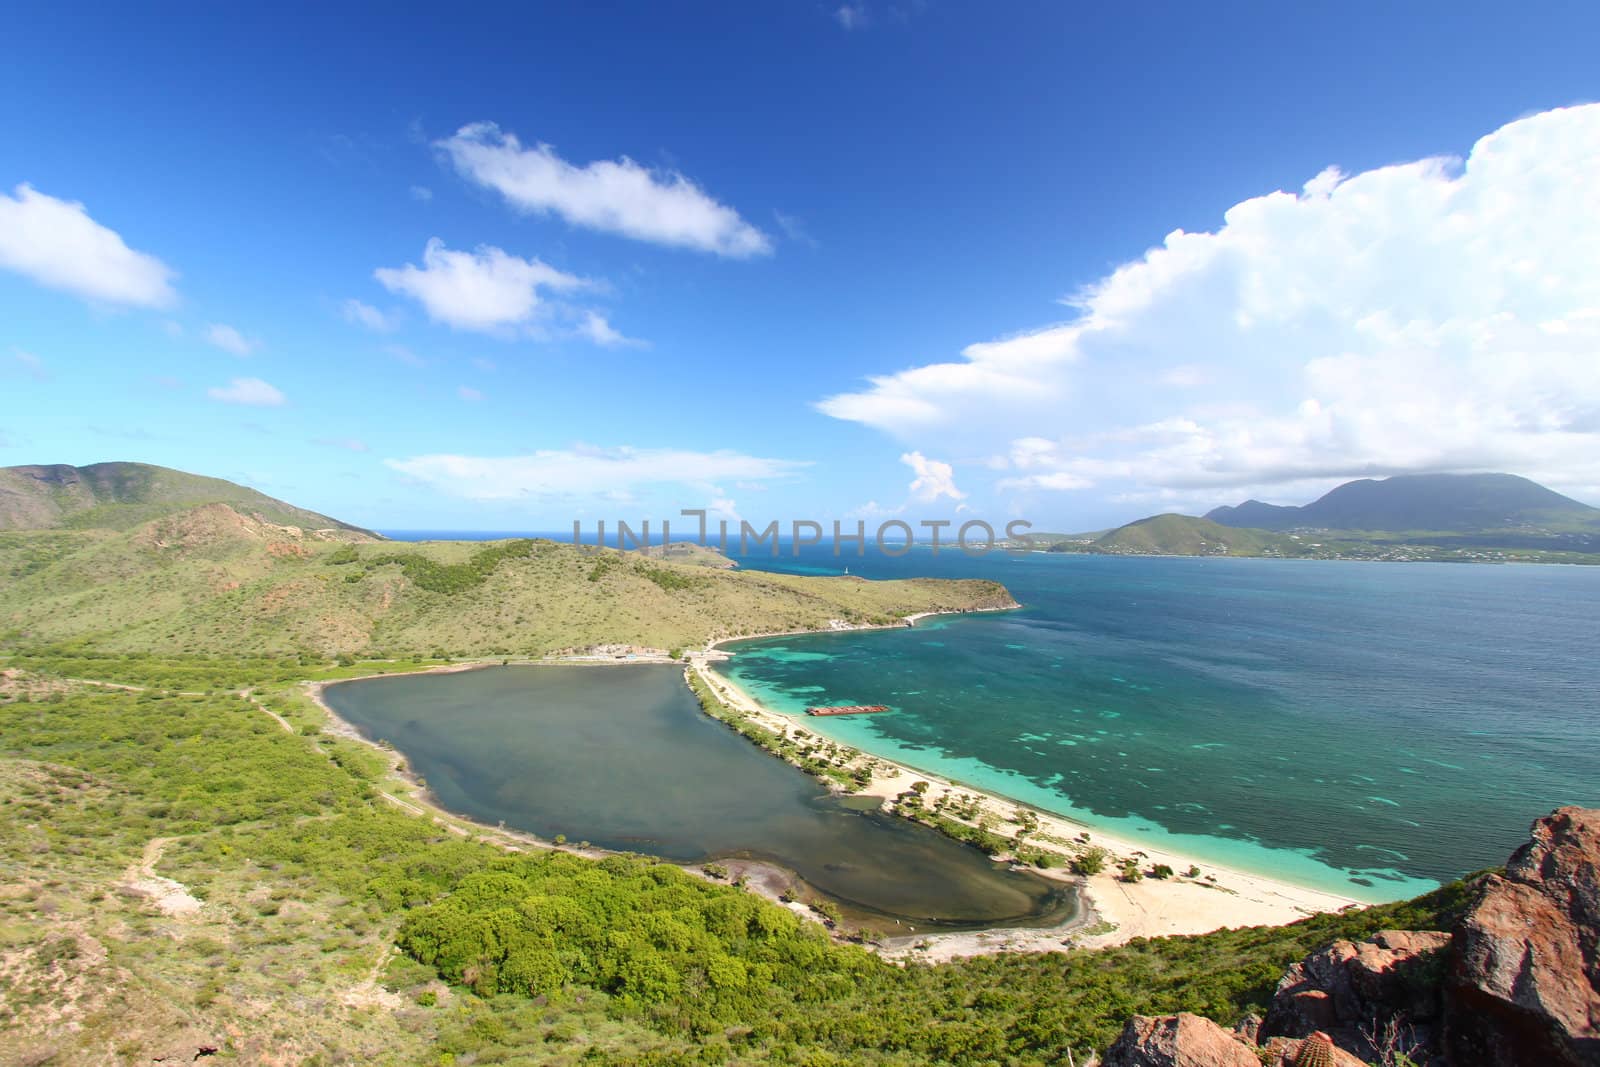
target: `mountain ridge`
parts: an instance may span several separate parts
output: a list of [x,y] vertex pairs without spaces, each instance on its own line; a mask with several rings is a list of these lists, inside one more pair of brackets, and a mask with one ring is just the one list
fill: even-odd
[[1520,476],[1505,473],[1400,475],[1384,479],[1361,479],[1342,484],[1305,506],[1282,506],[1250,499],[1239,505],[1214,508],[1203,517],[1222,526],[1270,530],[1315,529],[1396,532],[1420,531],[1481,532],[1488,530],[1563,527],[1571,523],[1600,523],[1600,508],[1594,508]]
[[209,504],[226,504],[240,513],[277,525],[298,527],[305,530],[328,530],[375,540],[385,540],[381,534],[278,499],[237,483],[150,464],[124,461],[110,461],[78,467],[66,464],[36,464],[0,468],[0,530],[95,529],[127,530],[153,520]]
[[1213,509],[1203,517],[1169,513],[1147,517],[1102,533],[1051,537],[1048,551],[1130,555],[1188,555],[1412,561],[1600,563],[1600,510],[1519,476],[1499,473],[1470,475],[1403,475],[1380,480],[1364,479],[1345,483],[1305,506],[1274,505],[1255,500]]

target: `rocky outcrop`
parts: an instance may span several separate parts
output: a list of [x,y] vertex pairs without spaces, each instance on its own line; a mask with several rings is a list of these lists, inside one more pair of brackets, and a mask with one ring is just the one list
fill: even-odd
[[1313,1032],[1299,1039],[1276,1037],[1264,1048],[1258,1050],[1245,1027],[1231,1032],[1203,1017],[1185,1013],[1158,1017],[1134,1016],[1103,1060],[1103,1067],[1263,1067],[1366,1067],[1363,1061],[1338,1047],[1325,1033]]
[[1118,1040],[1108,1051],[1103,1061],[1104,1067],[1260,1067],[1261,1061],[1243,1040],[1206,1018],[1188,1013],[1158,1017],[1136,1016],[1130,1019]]
[[1327,1033],[1338,1047],[1362,1059],[1379,1059],[1385,1045],[1415,1052],[1433,1049],[1440,1010],[1438,990],[1451,935],[1438,932],[1384,931],[1360,943],[1342,940],[1290,967],[1280,981],[1258,1038],[1264,1042],[1273,1037],[1304,1038],[1317,1031]]
[[1513,855],[1503,876],[1487,876],[1477,899],[1456,929],[1445,992],[1445,1048],[1452,1063],[1497,1067],[1593,1067],[1600,1064],[1600,844],[1600,811],[1564,807],[1534,824],[1531,841]]
[[1600,810],[1564,808],[1533,824],[1530,841],[1512,856],[1503,875],[1486,875],[1477,885],[1475,899],[1451,933],[1384,931],[1362,942],[1338,941],[1291,967],[1281,979],[1265,1020],[1249,1016],[1233,1033],[1199,1016],[1134,1017],[1104,1060],[1106,1067],[1347,1067],[1368,1063],[1414,1062],[1436,1067],[1600,1067]]

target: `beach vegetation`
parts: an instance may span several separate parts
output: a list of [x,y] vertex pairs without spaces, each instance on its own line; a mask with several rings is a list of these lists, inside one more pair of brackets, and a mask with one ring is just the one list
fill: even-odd
[[1106,849],[1100,846],[1091,846],[1078,853],[1071,861],[1071,869],[1078,875],[1087,877],[1100,874],[1105,868],[1108,858],[1108,853]]

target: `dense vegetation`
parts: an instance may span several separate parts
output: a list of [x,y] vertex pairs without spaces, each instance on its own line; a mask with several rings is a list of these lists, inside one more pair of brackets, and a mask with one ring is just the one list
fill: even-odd
[[[30,669],[0,688],[0,855],[15,887],[0,899],[0,962],[11,980],[0,995],[0,1060],[53,1049],[57,1062],[85,1062],[85,1051],[116,1041],[130,1059],[181,1029],[226,1036],[223,1057],[273,1051],[314,1061],[531,1063],[626,1060],[643,1063],[1044,1063],[1109,1042],[1129,1013],[1192,1009],[1225,1022],[1264,1004],[1283,966],[1330,940],[1392,927],[1442,927],[1462,897],[1460,885],[1411,903],[1277,927],[1135,942],[1121,948],[898,967],[827,938],[820,927],[756,898],[644,857],[591,860],[560,852],[515,853],[397,807],[404,786],[372,748],[316,730],[321,717],[287,680],[315,672],[295,661],[165,661],[151,657],[73,658],[29,657],[30,667],[133,682],[216,683],[217,695],[111,689],[59,682]],[[170,838],[158,868],[207,903],[196,919],[167,918],[118,888],[150,842]],[[66,989],[91,1008],[78,1035],[45,1025]],[[356,994],[371,973],[400,998],[381,1010],[365,1009]],[[251,701],[220,690],[243,680],[261,687],[289,733]],[[391,942],[408,955],[384,965]]]
[[[364,560],[364,569],[369,572],[389,564],[398,565],[403,573],[416,587],[427,591],[448,594],[462,593],[482,585],[503,561],[510,559],[527,559],[534,554],[535,542],[529,539],[516,539],[492,544],[476,552],[464,562],[455,564],[441,563],[418,552],[388,553],[370,556]],[[330,555],[328,562],[336,566],[357,562],[361,558],[350,545]]]

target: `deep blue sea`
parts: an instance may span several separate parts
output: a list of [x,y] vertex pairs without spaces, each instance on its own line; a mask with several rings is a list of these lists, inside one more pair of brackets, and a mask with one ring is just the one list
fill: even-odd
[[893,715],[807,720],[809,727],[861,748],[1123,834],[1143,835],[1194,855],[1371,899],[1396,899],[1463,873],[1503,862],[1536,817],[1561,804],[1600,805],[1600,567],[1421,564],[992,553],[977,560],[952,551],[834,557],[822,546],[794,556],[743,556],[742,566],[800,573],[993,578],[1004,583],[1024,606],[1019,612],[927,619],[913,629],[788,637],[739,643],[725,672],[765,705],[794,715],[818,703],[886,703]]

